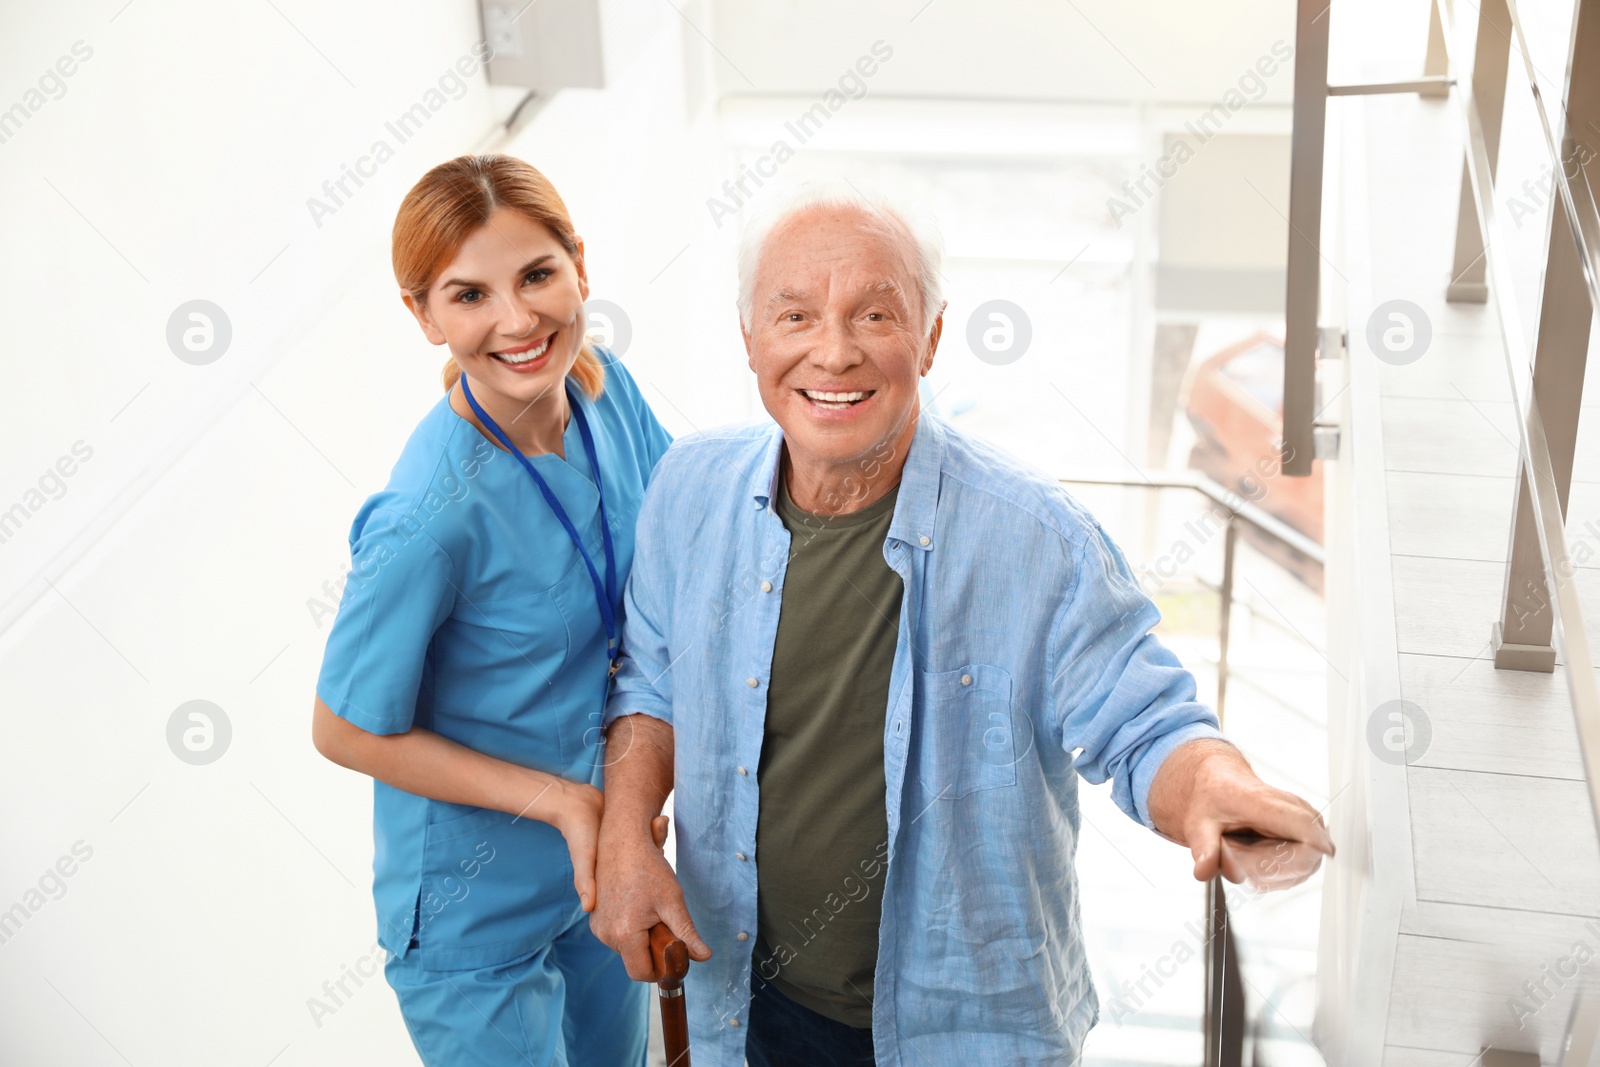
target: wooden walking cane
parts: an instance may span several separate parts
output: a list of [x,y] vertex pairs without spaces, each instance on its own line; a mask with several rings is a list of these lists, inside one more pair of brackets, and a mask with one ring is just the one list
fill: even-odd
[[690,1067],[689,1045],[683,983],[689,969],[689,956],[685,943],[674,936],[665,924],[658,923],[650,931],[650,949],[655,969],[659,976],[658,990],[665,1051],[668,1067]]

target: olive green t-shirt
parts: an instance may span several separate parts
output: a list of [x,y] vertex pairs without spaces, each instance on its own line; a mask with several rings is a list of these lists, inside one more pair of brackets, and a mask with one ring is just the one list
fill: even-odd
[[852,1027],[870,1028],[882,888],[887,865],[887,828],[883,738],[903,587],[882,554],[899,487],[859,511],[837,516],[820,516],[795,507],[780,477],[777,512],[792,536],[772,664],[758,782],[760,794],[757,835],[758,935],[754,958],[755,971],[795,1002]]

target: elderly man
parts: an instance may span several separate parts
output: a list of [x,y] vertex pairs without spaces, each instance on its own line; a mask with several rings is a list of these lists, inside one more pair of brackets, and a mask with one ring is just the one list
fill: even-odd
[[[942,330],[938,240],[891,206],[851,193],[809,192],[748,235],[740,257],[740,314],[748,360],[773,423],[681,437],[661,461],[643,505],[625,602],[624,661],[607,708],[608,748],[594,929],[640,981],[654,978],[646,931],[663,921],[688,943],[694,960],[687,988],[696,1067],[856,1064],[1072,1064],[1099,1006],[1084,956],[1073,858],[1080,826],[1075,779],[1114,781],[1113,798],[1126,813],[1191,850],[1200,880],[1228,866],[1221,834],[1241,827],[1333,852],[1319,815],[1302,800],[1263,784],[1220,733],[1191,676],[1149,631],[1160,617],[1095,519],[1053,481],[919,410],[918,383],[931,367]],[[652,822],[675,787],[677,877],[652,840]]]

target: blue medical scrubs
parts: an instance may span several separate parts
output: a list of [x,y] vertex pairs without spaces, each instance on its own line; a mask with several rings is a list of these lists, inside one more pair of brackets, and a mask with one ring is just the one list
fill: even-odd
[[[600,785],[602,709],[607,687],[606,636],[587,565],[525,469],[451,408],[446,393],[414,430],[384,489],[365,501],[350,530],[352,564],[317,683],[317,694],[334,713],[377,735],[424,727],[478,751],[572,780]],[[374,892],[388,977],[419,1053],[429,1065],[642,1065],[647,1031],[646,986],[629,981],[619,957],[592,936],[574,888],[566,841],[554,827],[532,819],[418,796],[374,781]],[[596,349],[606,367],[605,388],[597,401],[572,388],[593,432],[620,587],[632,562],[635,521],[651,470],[670,442],[627,371],[606,349]],[[597,566],[604,568],[598,493],[575,416],[563,436],[565,459],[549,454],[530,457],[569,515]]]

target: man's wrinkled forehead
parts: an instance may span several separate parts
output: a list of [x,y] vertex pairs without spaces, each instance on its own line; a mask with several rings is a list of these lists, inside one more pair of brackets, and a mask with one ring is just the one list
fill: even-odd
[[826,288],[798,282],[779,283],[766,300],[764,306],[768,308],[781,304],[794,304],[807,305],[823,303],[831,296],[857,297],[857,302],[875,298],[887,301],[894,301],[909,307],[910,296],[905,286],[894,277],[881,277],[876,280],[866,279],[853,282],[847,279],[838,285],[830,275]]
[[768,291],[763,303],[769,310],[775,302],[824,303],[836,297],[897,299],[906,308],[911,304],[909,288],[915,280],[914,242],[909,232],[894,219],[856,208],[815,208],[793,215],[774,228],[765,242],[758,279],[759,288]]

